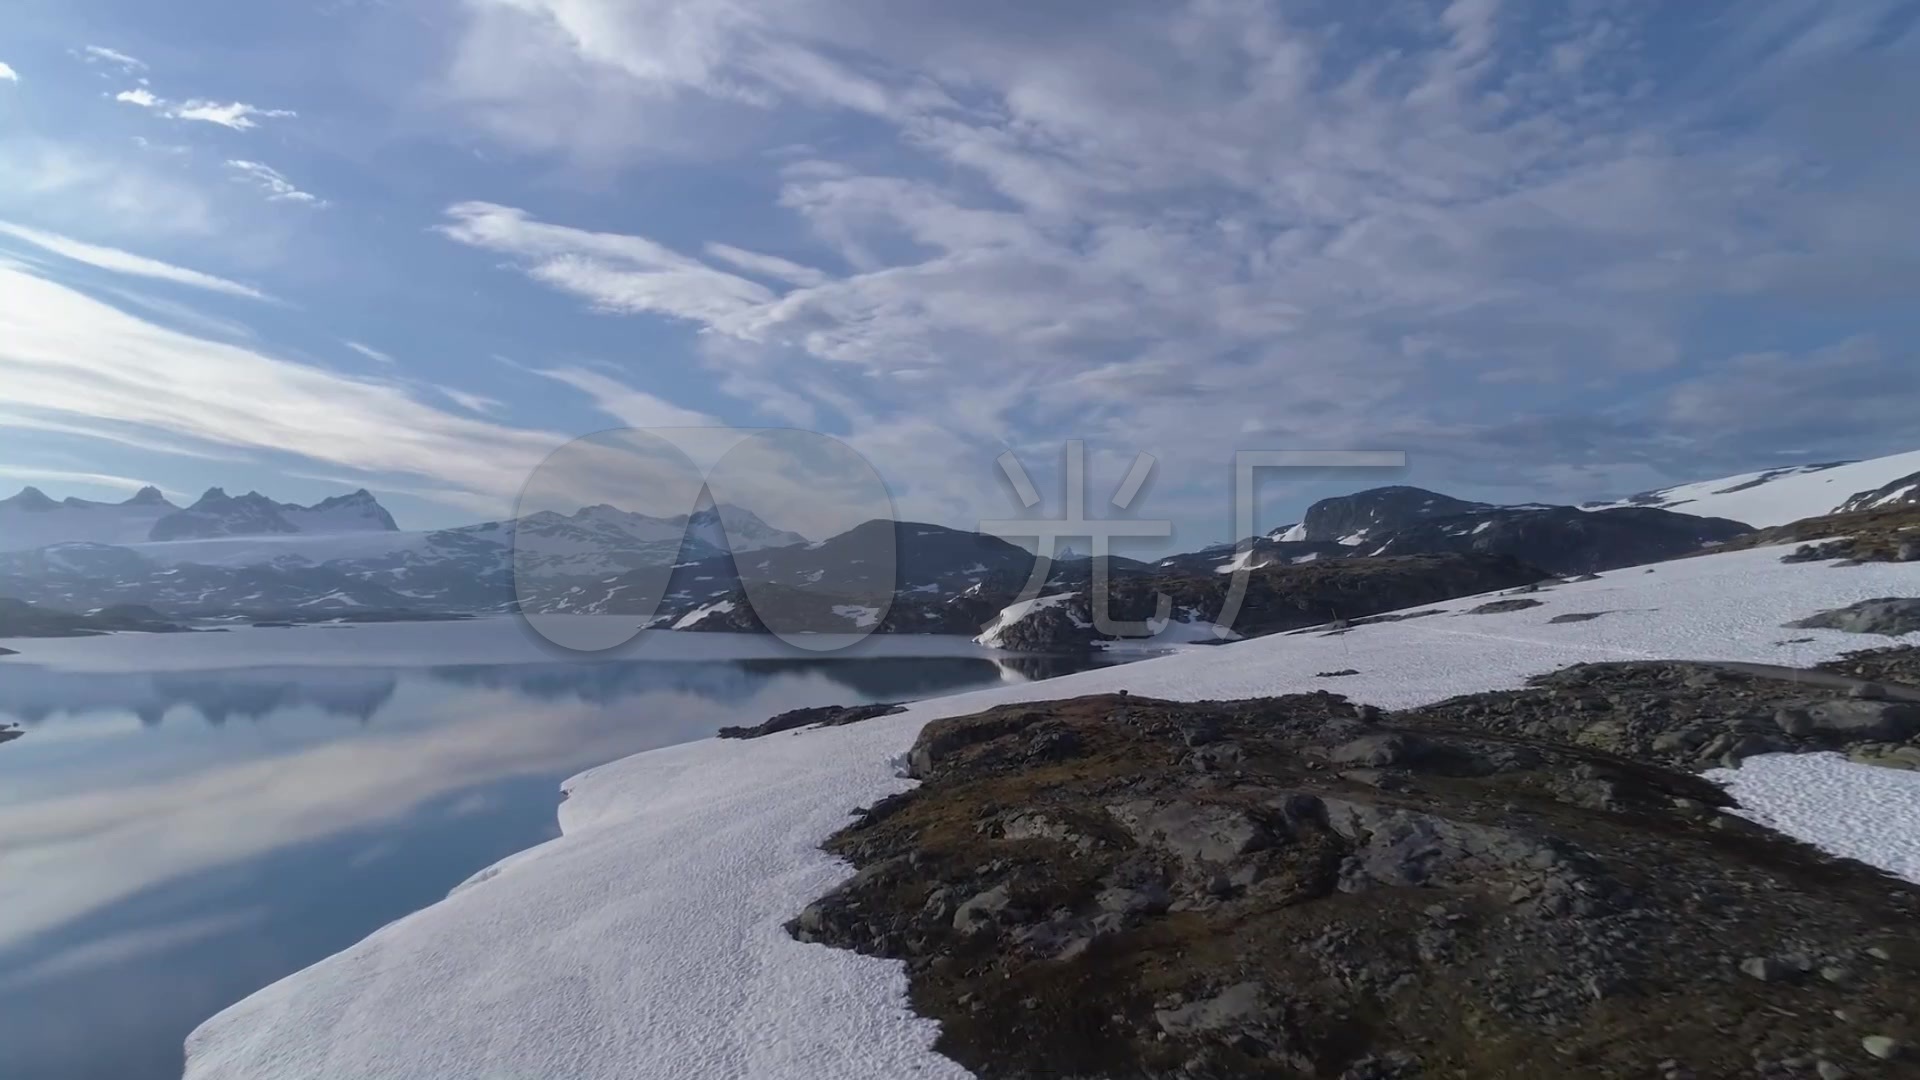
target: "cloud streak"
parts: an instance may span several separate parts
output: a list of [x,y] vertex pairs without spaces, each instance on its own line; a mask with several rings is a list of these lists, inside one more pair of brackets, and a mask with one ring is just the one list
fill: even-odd
[[116,273],[170,282],[218,293],[258,300],[272,300],[268,295],[253,287],[202,272],[173,265],[114,248],[91,244],[24,226],[0,221],[0,235],[22,241],[64,258]]
[[235,180],[246,182],[266,192],[269,201],[297,203],[323,209],[328,204],[315,195],[297,188],[290,180],[277,170],[260,162],[230,158],[225,165],[236,173]]
[[213,124],[237,131],[248,131],[258,127],[258,119],[291,118],[299,115],[291,110],[262,108],[239,102],[224,103],[199,99],[173,101],[156,95],[144,86],[120,92],[115,95],[116,101],[145,109],[170,119]]
[[239,453],[268,460],[289,456],[374,476],[397,475],[417,479],[451,506],[504,505],[562,436],[484,422],[428,405],[400,386],[350,377],[277,358],[249,347],[199,338],[148,322],[75,290],[19,269],[0,267],[0,381],[8,387],[2,425],[58,430],[194,453]]

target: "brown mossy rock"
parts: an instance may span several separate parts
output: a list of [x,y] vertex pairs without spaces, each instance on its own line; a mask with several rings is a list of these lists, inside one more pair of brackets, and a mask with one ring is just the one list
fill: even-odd
[[[913,1008],[943,1025],[937,1048],[984,1078],[1401,1076],[1494,1078],[1662,1076],[1669,1061],[1697,1076],[1733,1076],[1875,1033],[1909,1039],[1920,1033],[1920,966],[1884,962],[1920,917],[1920,891],[1864,866],[1830,858],[1730,815],[1717,785],[1633,756],[1653,738],[1635,703],[1661,698],[1683,725],[1709,713],[1738,716],[1730,690],[1759,710],[1769,694],[1687,665],[1601,665],[1510,694],[1511,707],[1483,695],[1387,716],[1325,692],[1247,701],[1176,703],[1116,695],[1004,707],[927,724],[909,757],[921,787],[882,802],[827,844],[859,872],[789,924],[797,938],[905,961]],[[1768,984],[1741,973],[1756,956],[1792,974]],[[1604,718],[1619,722],[1609,738],[1570,739]],[[1846,985],[1805,974],[1829,966],[1850,972]]]

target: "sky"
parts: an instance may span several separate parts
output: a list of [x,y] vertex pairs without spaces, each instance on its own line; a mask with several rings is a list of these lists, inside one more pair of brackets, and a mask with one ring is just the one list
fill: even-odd
[[1403,481],[1477,499],[1576,501],[1794,462],[1871,456],[1920,446],[1920,127],[1920,3],[1864,0],[1380,2],[909,0],[312,0],[278,3],[10,0],[0,50],[0,486],[115,499],[148,482],[184,500],[213,484],[303,502],[367,486],[409,527],[435,527],[506,515],[544,457],[568,440],[619,426],[796,428],[841,440],[874,468],[903,517],[965,527],[1023,512],[995,459],[1011,449],[1056,515],[1065,440],[1085,440],[1093,516],[1143,452],[1155,470],[1129,514],[1174,520],[1178,547],[1228,538],[1236,450],[1404,450],[1405,471],[1271,476],[1261,485],[1261,527],[1290,523],[1314,496]]

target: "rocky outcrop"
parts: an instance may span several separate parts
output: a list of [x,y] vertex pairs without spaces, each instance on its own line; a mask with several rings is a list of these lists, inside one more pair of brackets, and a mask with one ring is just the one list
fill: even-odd
[[[942,1024],[936,1048],[987,1080],[1072,1076],[1196,1078],[1327,1076],[1586,1077],[1795,1075],[1876,1037],[1896,1038],[1920,1021],[1920,956],[1907,957],[1920,890],[1860,865],[1832,859],[1729,814],[1718,786],[1661,765],[1656,739],[1755,720],[1780,730],[1766,710],[1793,699],[1813,710],[1858,698],[1696,666],[1647,664],[1570,669],[1527,689],[1386,715],[1326,693],[1237,702],[1182,704],[1117,695],[1010,707],[929,723],[908,758],[919,787],[867,809],[827,847],[859,868],[850,882],[801,911],[788,928],[797,938],[904,961],[914,1009]],[[1784,737],[1827,743],[1853,737],[1826,730]]]
[[1877,598],[1862,601],[1840,608],[1821,612],[1786,624],[1790,627],[1831,629],[1845,632],[1897,636],[1920,631],[1920,598]]
[[855,706],[835,705],[788,710],[751,727],[735,726],[722,727],[717,734],[719,738],[748,739],[809,727],[842,726],[904,711],[905,706],[897,703],[875,703]]
[[1800,520],[1740,537],[1716,547],[1715,551],[1793,544],[1799,545],[1780,557],[1783,562],[1835,561],[1835,565],[1851,565],[1863,562],[1920,562],[1920,505],[1900,504]]

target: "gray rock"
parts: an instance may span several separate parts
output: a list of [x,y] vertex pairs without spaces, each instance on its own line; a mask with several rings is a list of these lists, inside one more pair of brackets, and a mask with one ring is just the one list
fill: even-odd
[[963,933],[971,933],[992,925],[996,918],[1010,906],[1011,899],[1008,887],[1002,884],[974,896],[958,906],[953,916],[952,923],[954,929]]
[[1845,1080],[1850,1074],[1844,1067],[1828,1060],[1823,1059],[1816,1062],[1815,1071],[1820,1080]]
[[1882,1060],[1894,1060],[1902,1055],[1904,1047],[1898,1040],[1884,1035],[1865,1036],[1861,1041],[1862,1049],[1872,1057]]
[[1414,736],[1396,733],[1380,733],[1363,736],[1346,743],[1331,752],[1330,760],[1337,764],[1376,768],[1411,764],[1426,757],[1431,751],[1431,744]]
[[1740,972],[1750,977],[1765,982],[1775,982],[1788,980],[1798,974],[1794,967],[1777,959],[1765,957],[1750,957],[1740,962]]
[[1521,598],[1487,602],[1469,610],[1467,614],[1491,614],[1504,613],[1522,610],[1543,605],[1541,601],[1529,598]]
[[1278,1011],[1268,1002],[1261,986],[1253,982],[1243,982],[1228,987],[1213,997],[1174,1008],[1155,1011],[1155,1019],[1161,1029],[1171,1036],[1178,1037],[1264,1022],[1276,1016]]
[[1890,597],[1865,600],[1848,606],[1823,612],[1786,624],[1791,627],[1832,629],[1852,633],[1863,633],[1893,636],[1920,631],[1920,598],[1897,598]]
[[1920,705],[1898,702],[1886,702],[1846,699],[1818,703],[1807,710],[1815,732],[1855,740],[1901,741],[1920,731]]
[[1107,807],[1116,820],[1141,844],[1160,847],[1190,863],[1225,864],[1245,854],[1271,846],[1275,839],[1271,832],[1244,809],[1223,805],[1181,801],[1160,805],[1142,800]]
[[1169,892],[1162,886],[1150,883],[1137,887],[1115,886],[1102,890],[1095,901],[1103,911],[1127,915],[1157,914],[1166,911],[1170,902]]
[[1776,711],[1774,718],[1776,725],[1786,734],[1800,736],[1810,734],[1816,729],[1814,723],[1806,708],[1786,707]]

